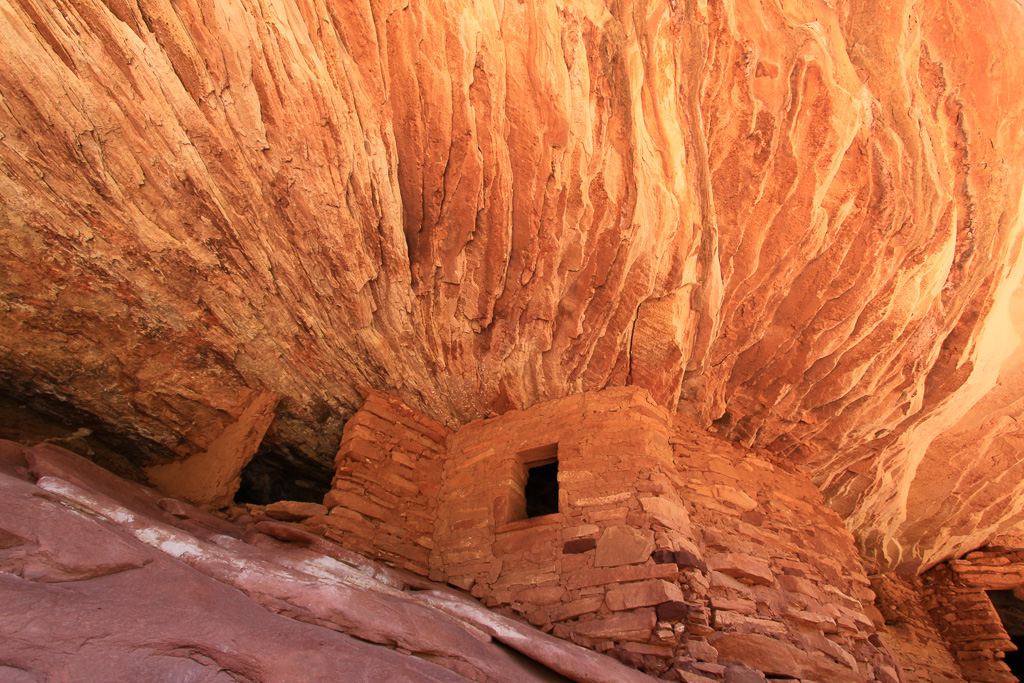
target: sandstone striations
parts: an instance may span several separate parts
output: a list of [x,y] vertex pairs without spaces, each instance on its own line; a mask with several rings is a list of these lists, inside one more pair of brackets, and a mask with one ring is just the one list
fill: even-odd
[[1024,498],[1015,463],[1019,374],[1020,203],[1024,176],[1024,9],[1012,0],[875,3],[862,0],[750,3],[742,0],[615,2],[335,2],[331,0],[0,0],[0,373],[9,395],[77,410],[98,434],[133,438],[133,464],[150,467],[209,453],[261,395],[282,396],[258,459],[328,467],[363,386],[395,395],[448,428],[588,390],[636,384],[670,411],[682,407],[729,438],[803,464],[879,565],[912,572],[977,546],[1021,520]]
[[283,523],[263,520],[256,531],[251,516],[242,527],[114,476],[64,450],[47,446],[25,448],[0,440],[0,596],[0,679],[5,681],[70,680],[309,681],[574,681],[598,683],[640,682],[651,679],[616,662],[487,611],[455,591],[374,563]]

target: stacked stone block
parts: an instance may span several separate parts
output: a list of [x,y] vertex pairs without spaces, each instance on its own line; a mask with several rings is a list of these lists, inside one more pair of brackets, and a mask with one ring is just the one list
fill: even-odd
[[[875,635],[875,624],[866,614],[874,597],[850,535],[804,474],[716,438],[654,403],[644,390],[626,387],[574,395],[469,424],[451,433],[387,397],[372,394],[346,427],[334,488],[325,501],[332,513],[309,520],[350,548],[465,589],[494,609],[519,616],[547,632],[606,653],[663,678],[700,683],[711,681],[763,681],[765,676],[824,682],[897,681],[896,668]],[[526,519],[525,488],[531,463],[558,461],[558,512]]]
[[892,573],[872,575],[872,588],[877,595],[876,606],[880,641],[892,651],[900,665],[902,683],[965,683],[959,664],[950,651],[931,613],[924,606],[924,588],[919,578],[898,576]]
[[[689,613],[686,594],[694,595],[683,570],[675,561],[676,554],[696,559],[697,551],[685,506],[677,493],[680,480],[672,461],[670,415],[640,390],[625,388],[577,395],[467,425],[450,438],[443,479],[432,576],[470,590],[490,605],[519,613],[543,629],[601,651],[615,651],[620,657],[658,674],[668,670],[678,652],[679,634],[685,630]],[[531,519],[512,519],[509,514],[521,508],[523,459],[544,449],[558,450],[559,513]]]
[[331,490],[325,497],[324,503],[330,514],[308,518],[305,523],[356,552],[424,575],[428,572],[441,470],[442,449],[449,430],[406,406],[401,401],[368,390],[364,405],[346,424],[335,463],[336,471]]
[[966,560],[954,561],[939,566],[924,575],[924,606],[928,608],[944,639],[960,665],[963,677],[969,683],[1016,683],[1017,679],[1003,660],[1005,652],[1017,650],[1006,632],[999,616],[985,590],[1015,588],[1021,585],[1023,566],[1014,564],[1004,557],[988,563],[984,553],[972,553]]
[[[871,641],[877,627],[866,614],[875,597],[851,536],[836,513],[824,506],[820,493],[807,476],[791,466],[737,446],[708,434],[683,417],[677,417],[672,442],[678,469],[685,476],[679,495],[689,503],[691,522],[700,532],[701,547],[707,567],[707,602],[713,631],[706,636],[687,634],[694,657],[711,663],[735,655],[739,649],[764,650],[761,660],[790,658],[792,665],[776,671],[777,675],[826,680],[866,680],[897,681],[898,675],[889,653]],[[802,661],[787,649],[791,646],[814,657],[814,661]]]

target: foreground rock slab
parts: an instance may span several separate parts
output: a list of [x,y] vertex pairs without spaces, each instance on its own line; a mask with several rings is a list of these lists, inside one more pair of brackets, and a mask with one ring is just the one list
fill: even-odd
[[[72,680],[308,681],[575,681],[597,683],[652,680],[612,659],[546,635],[526,625],[494,613],[456,591],[371,562],[281,522],[268,520],[256,525],[274,535],[238,527],[182,502],[172,506],[160,494],[119,479],[70,453],[47,445],[29,449],[0,441],[4,459],[0,466],[0,605],[0,680],[48,680],[70,673]],[[30,468],[42,475],[35,483]]]

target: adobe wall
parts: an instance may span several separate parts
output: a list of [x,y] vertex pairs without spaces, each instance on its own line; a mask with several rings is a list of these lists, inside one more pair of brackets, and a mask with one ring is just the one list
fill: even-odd
[[429,570],[429,556],[432,548],[442,461],[448,430],[440,424],[409,408],[400,400],[366,389],[366,399],[363,405],[345,425],[341,444],[335,460],[336,471],[331,490],[323,500],[330,513],[309,518],[304,522],[324,535],[365,556],[425,575]]

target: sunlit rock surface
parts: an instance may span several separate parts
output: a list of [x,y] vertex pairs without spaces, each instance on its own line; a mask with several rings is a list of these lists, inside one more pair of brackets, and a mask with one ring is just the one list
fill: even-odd
[[0,576],[0,678],[6,682],[69,679],[84,681],[124,680],[227,681],[510,681],[575,681],[579,683],[641,683],[654,680],[610,658],[561,640],[488,609],[461,592],[373,562],[289,524],[243,515],[236,524],[118,477],[62,449],[46,444],[28,448],[0,439]]
[[583,390],[637,384],[670,408],[685,403],[723,435],[788,456],[806,467],[878,562],[911,570],[974,546],[1019,520],[1024,503],[1017,469],[1018,304],[1021,193],[1024,174],[1024,9],[1013,0],[874,3],[863,0],[828,2],[344,2],[328,0],[0,0],[0,373],[10,394],[77,410],[101,433],[133,438],[139,466],[204,453],[265,390],[283,397],[263,447],[271,461],[329,464],[346,418],[362,402],[357,385],[386,390],[449,425]]

